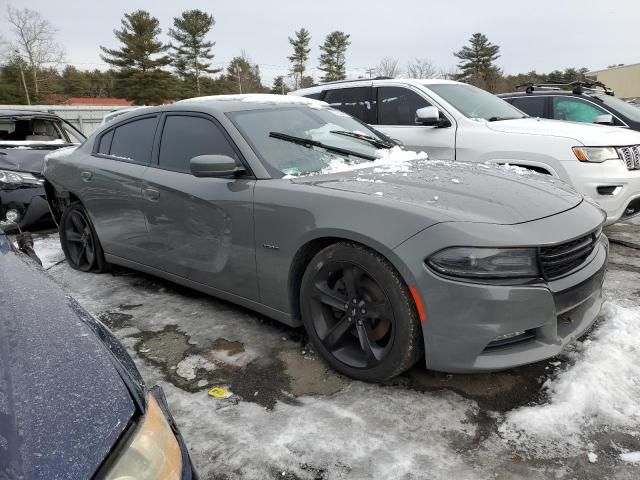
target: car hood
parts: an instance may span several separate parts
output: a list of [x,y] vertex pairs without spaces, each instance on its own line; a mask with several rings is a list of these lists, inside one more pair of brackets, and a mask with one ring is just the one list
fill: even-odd
[[551,136],[568,138],[587,146],[620,146],[640,144],[640,133],[635,131],[624,128],[574,122],[533,118],[506,120],[486,123],[487,127],[492,130],[504,133]]
[[0,306],[0,437],[7,441],[0,443],[0,471],[9,472],[11,478],[45,479],[58,478],[92,478],[95,472],[122,434],[137,411],[135,396],[121,374],[122,366],[91,323],[97,323],[68,297],[27,257],[12,250],[4,235],[0,234]]
[[292,182],[307,184],[322,188],[369,195],[372,202],[391,201],[425,209],[431,218],[437,221],[459,221],[510,224],[522,223],[557,214],[575,207],[583,201],[582,196],[560,180],[516,167],[438,161],[434,160],[416,160],[400,166],[382,167],[373,166],[345,172],[296,178]]
[[43,170],[45,156],[63,147],[68,147],[69,145],[61,144],[49,145],[41,147],[25,145],[26,146],[8,146],[0,144],[0,169],[19,171],[41,174]]

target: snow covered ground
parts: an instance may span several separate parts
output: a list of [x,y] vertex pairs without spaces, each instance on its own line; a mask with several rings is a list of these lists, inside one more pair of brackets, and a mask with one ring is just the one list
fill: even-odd
[[[102,276],[73,271],[63,262],[56,236],[36,240],[35,248],[48,272],[89,310],[109,326],[130,351],[147,382],[161,384],[203,479],[366,479],[377,478],[410,479],[549,479],[640,479],[640,301],[640,225],[612,226],[611,265],[604,285],[610,298],[596,327],[561,356],[547,362],[502,373],[479,375],[438,375],[417,367],[389,385],[371,385],[346,379],[329,370],[307,347],[299,330],[290,329],[248,311],[151,277],[123,270]],[[217,385],[233,392],[230,398],[213,398],[206,393]]]

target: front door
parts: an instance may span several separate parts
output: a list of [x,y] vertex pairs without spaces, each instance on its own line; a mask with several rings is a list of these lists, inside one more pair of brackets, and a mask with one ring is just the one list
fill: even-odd
[[377,88],[377,124],[375,128],[381,131],[391,138],[399,140],[405,148],[416,151],[425,151],[431,159],[450,160],[455,160],[455,141],[456,129],[455,125],[444,127],[439,127],[416,125],[415,120],[415,114],[418,109],[432,105],[428,100],[418,93],[405,87],[388,86]]
[[209,116],[193,113],[171,113],[164,117],[157,164],[145,173],[142,187],[149,238],[146,263],[155,268],[249,299],[258,300],[254,247],[253,216],[253,192],[255,180],[251,178],[197,178],[190,173],[189,161],[195,156],[209,154],[228,155],[240,162],[239,154],[221,125]]

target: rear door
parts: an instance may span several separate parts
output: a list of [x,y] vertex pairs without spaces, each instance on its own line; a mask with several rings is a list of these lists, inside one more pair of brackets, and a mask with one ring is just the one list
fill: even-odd
[[451,119],[451,125],[446,127],[427,126],[416,124],[415,115],[418,109],[429,106],[436,106],[422,93],[404,86],[381,86],[377,89],[377,122],[374,126],[391,138],[399,140],[406,148],[417,151],[424,151],[434,159],[455,160],[455,150],[456,132],[455,121]]
[[148,115],[127,120],[102,133],[95,141],[92,154],[83,161],[77,172],[80,189],[79,195],[91,218],[105,253],[136,261],[148,238],[144,215],[142,196],[142,178],[151,160],[154,141],[159,115]]
[[189,112],[165,114],[162,121],[161,134],[156,164],[145,172],[143,188],[146,220],[149,233],[149,241],[146,246],[145,263],[160,270],[230,293],[249,299],[258,300],[254,247],[253,212],[253,192],[255,181],[251,176],[220,178],[197,178],[190,173],[190,159],[199,155],[213,154],[229,156],[242,163],[240,153],[222,126],[213,118],[207,115]]
[[323,100],[331,106],[348,114],[368,124],[374,124],[376,120],[375,105],[375,99],[374,99],[371,86],[360,86],[356,87],[332,89],[327,90],[324,94]]

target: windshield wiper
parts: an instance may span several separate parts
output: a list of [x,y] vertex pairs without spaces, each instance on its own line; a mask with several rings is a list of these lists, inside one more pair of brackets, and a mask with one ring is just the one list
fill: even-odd
[[491,122],[499,121],[516,119],[527,118],[525,117],[499,117],[495,116],[489,118],[488,121]]
[[336,130],[331,130],[330,133],[354,138],[366,141],[377,148],[391,148],[395,145],[391,142],[376,138],[368,135],[350,131]]
[[274,131],[268,133],[270,137],[286,141],[304,146],[308,148],[315,147],[321,148],[331,152],[349,156],[353,156],[358,157],[372,161],[377,160],[377,157],[342,148],[324,144],[324,143],[312,139],[294,136],[279,132],[272,132]]

